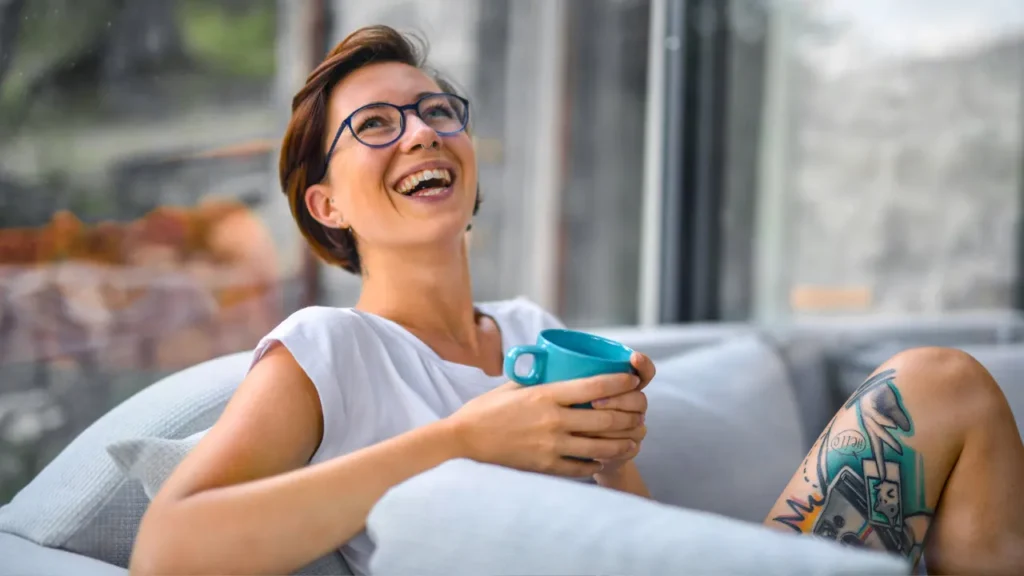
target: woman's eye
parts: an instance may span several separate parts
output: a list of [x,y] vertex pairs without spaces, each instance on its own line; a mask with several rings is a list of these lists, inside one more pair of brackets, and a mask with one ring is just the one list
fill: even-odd
[[453,111],[448,107],[439,105],[429,108],[426,112],[427,117],[443,118],[452,118],[454,115]]
[[362,132],[369,129],[380,128],[383,124],[383,120],[378,117],[373,117],[366,119],[362,120],[357,128],[357,132]]

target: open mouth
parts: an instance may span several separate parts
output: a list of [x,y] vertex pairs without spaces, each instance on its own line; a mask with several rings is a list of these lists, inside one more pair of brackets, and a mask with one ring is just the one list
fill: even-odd
[[455,178],[451,171],[445,168],[438,168],[429,170],[423,170],[410,175],[402,179],[395,188],[397,192],[405,196],[429,196],[441,194],[453,184]]

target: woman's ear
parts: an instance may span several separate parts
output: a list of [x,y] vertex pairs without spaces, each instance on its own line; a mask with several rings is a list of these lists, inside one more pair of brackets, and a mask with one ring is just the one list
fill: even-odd
[[305,195],[305,201],[307,209],[312,217],[325,226],[331,228],[342,228],[346,227],[346,222],[340,208],[337,206],[329,186],[322,184],[316,184],[307,188]]

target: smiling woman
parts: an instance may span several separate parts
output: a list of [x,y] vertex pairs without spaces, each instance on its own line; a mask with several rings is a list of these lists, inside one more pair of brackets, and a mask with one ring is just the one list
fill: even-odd
[[[375,545],[364,532],[367,515],[384,493],[400,482],[451,459],[461,458],[568,477],[590,477],[601,486],[648,495],[633,461],[644,437],[645,387],[655,372],[649,359],[635,352],[630,359],[636,374],[610,374],[525,388],[505,379],[502,364],[507,350],[535,342],[542,329],[563,327],[558,319],[525,298],[474,304],[466,232],[480,204],[476,152],[467,132],[470,102],[424,63],[423,53],[412,40],[386,26],[370,26],[344,39],[310,76],[293,101],[293,115],[281,146],[280,181],[297,225],[320,258],[361,276],[362,290],[354,308],[311,307],[296,312],[266,335],[255,348],[251,369],[219,419],[159,490],[141,523],[131,563],[133,574],[204,573],[288,573],[337,548],[356,574],[366,573]],[[602,400],[592,411],[572,408]]]
[[[324,211],[322,201],[342,203],[359,211],[360,198],[335,198],[323,193],[325,188],[314,186],[331,178],[330,167],[372,152],[360,148],[384,148],[398,141],[408,129],[407,112],[411,111],[434,132],[447,138],[458,145],[451,149],[469,157],[465,159],[472,171],[464,181],[469,190],[477,190],[472,209],[474,215],[479,208],[480,199],[476,184],[475,157],[465,132],[469,127],[469,101],[457,94],[453,84],[426,66],[424,46],[388,27],[370,27],[359,30],[341,42],[313,72],[293,100],[291,121],[286,132],[280,160],[281,185],[300,230],[320,259],[356,274],[362,273],[362,257],[357,245],[366,238],[359,237],[349,218],[346,225],[338,225],[341,209]],[[350,101],[360,104],[346,108],[331,104],[333,95],[344,84],[355,84],[363,74],[375,76],[385,81],[392,75],[400,75],[406,83],[425,85],[426,89],[415,93],[415,102],[398,105],[387,101],[364,103],[356,98]],[[443,190],[448,190],[458,177],[458,168],[440,156],[428,165],[404,168],[407,173],[392,175],[398,178],[384,190],[380,198],[388,198],[391,191],[407,196],[410,177],[427,179],[427,174],[412,173],[435,169],[445,171],[450,182]],[[360,178],[367,177],[363,172],[341,169],[338,179],[355,174]],[[437,191],[417,191],[423,200],[434,196],[447,197]],[[370,62],[390,65],[364,68]],[[330,141],[325,154],[325,141]],[[370,80],[372,86],[380,85]]]

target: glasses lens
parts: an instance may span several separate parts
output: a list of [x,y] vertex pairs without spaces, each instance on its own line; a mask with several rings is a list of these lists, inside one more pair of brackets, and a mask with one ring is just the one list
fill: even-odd
[[438,133],[453,133],[461,131],[465,127],[467,116],[467,107],[462,101],[452,95],[444,94],[439,94],[425,98],[419,102],[419,115],[421,119]]
[[398,138],[401,132],[402,115],[396,107],[385,104],[378,104],[363,108],[355,113],[351,120],[351,127],[353,132],[359,140],[366,144],[373,146],[389,144]]

